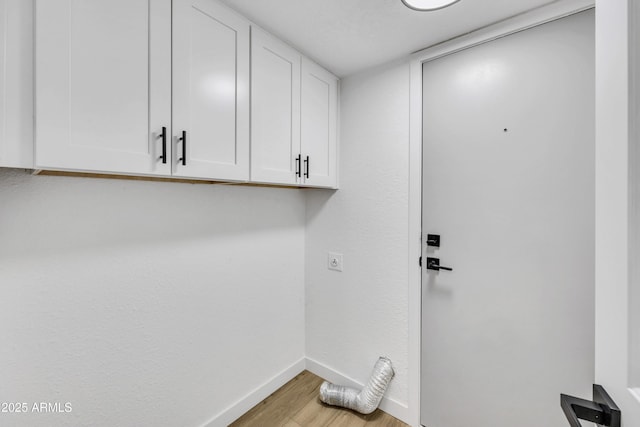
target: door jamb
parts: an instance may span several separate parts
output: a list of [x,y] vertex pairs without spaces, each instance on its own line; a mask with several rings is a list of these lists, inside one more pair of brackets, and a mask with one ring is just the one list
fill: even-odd
[[422,133],[423,101],[422,92],[423,64],[430,61],[543,24],[594,8],[596,0],[567,0],[552,3],[532,10],[464,35],[414,53],[410,59],[410,117],[409,162],[409,244],[408,253],[409,257],[408,316],[408,366],[410,371],[408,386],[408,415],[411,426],[420,426],[421,356],[421,298],[422,284],[421,269],[418,262],[422,249]]

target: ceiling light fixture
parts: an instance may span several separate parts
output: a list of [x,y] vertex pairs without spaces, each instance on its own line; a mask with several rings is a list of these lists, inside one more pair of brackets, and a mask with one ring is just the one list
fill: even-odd
[[441,9],[449,6],[459,1],[460,0],[401,0],[405,5],[410,8],[419,11],[431,11]]

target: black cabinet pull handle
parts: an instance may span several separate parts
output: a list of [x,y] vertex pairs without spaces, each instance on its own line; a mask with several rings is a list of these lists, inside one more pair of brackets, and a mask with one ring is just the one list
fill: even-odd
[[296,176],[299,178],[301,178],[301,155],[298,155],[296,159]]
[[186,166],[186,151],[187,137],[187,133],[186,131],[182,131],[182,136],[177,140],[182,141],[182,157],[178,160],[179,164],[181,162],[183,166]]
[[580,419],[598,424],[599,425],[611,427],[620,427],[621,423],[621,411],[601,385],[593,384],[593,401],[586,400],[563,394],[561,394],[561,407],[571,427],[581,427]]
[[162,133],[160,136],[162,140],[162,156],[159,158],[161,159],[163,164],[167,164],[167,129],[166,127],[162,127]]
[[442,270],[449,271],[453,271],[453,269],[448,267],[445,267],[440,265],[440,261],[438,258],[434,258],[428,257],[427,259],[426,268],[429,270],[439,271]]
[[310,161],[310,160],[309,156],[306,156],[306,158],[304,162],[305,164],[305,174],[304,174],[306,179],[309,179]]

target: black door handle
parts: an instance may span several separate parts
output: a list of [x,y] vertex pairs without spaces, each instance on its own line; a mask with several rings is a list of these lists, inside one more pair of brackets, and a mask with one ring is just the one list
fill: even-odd
[[426,268],[429,270],[439,271],[442,270],[449,271],[453,271],[453,269],[448,267],[445,267],[440,265],[440,261],[438,258],[434,258],[428,257],[427,259]]
[[310,161],[310,160],[309,156],[306,156],[306,158],[304,162],[305,164],[305,172],[304,174],[306,179],[309,179]]
[[561,394],[561,407],[571,427],[581,427],[580,419],[598,424],[599,425],[610,427],[621,427],[621,411],[602,386],[593,384],[593,401],[586,400],[563,394]]
[[301,155],[298,155],[297,159],[296,157],[296,176],[299,178],[301,178],[302,174],[301,169],[302,169],[301,160]]
[[162,127],[162,132],[160,136],[162,140],[162,156],[159,158],[161,159],[163,164],[167,164],[167,129],[166,127]]
[[181,162],[183,166],[186,166],[186,151],[187,137],[187,133],[186,131],[182,131],[182,136],[177,139],[182,142],[182,157],[178,160],[179,164]]

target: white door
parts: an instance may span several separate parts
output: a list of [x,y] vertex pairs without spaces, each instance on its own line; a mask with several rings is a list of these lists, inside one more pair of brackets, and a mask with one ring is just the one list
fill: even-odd
[[302,173],[305,185],[312,186],[336,188],[337,184],[337,133],[338,79],[330,73],[307,59],[303,58],[302,63],[301,142],[301,151],[303,163],[303,169]]
[[151,174],[170,175],[170,162],[163,163],[163,127],[170,136],[171,112],[171,0],[36,0],[36,167],[52,169],[85,170],[133,174]]
[[301,55],[293,49],[254,27],[252,31],[252,45],[251,49],[252,67],[251,138],[251,180],[255,182],[294,184],[302,182],[302,161],[300,151],[300,101]]
[[33,2],[22,0],[0,0],[0,99],[4,100],[0,104],[0,167],[33,168],[33,10]]
[[173,130],[174,176],[245,181],[249,179],[249,93],[250,27],[248,21],[221,5],[215,0],[173,0]]
[[[429,62],[424,65],[423,256],[421,423],[428,427],[567,427],[567,422],[560,408],[560,393],[590,397],[594,374],[594,31],[594,12],[587,11]],[[454,270],[427,271],[427,257],[439,259],[440,265]],[[426,246],[427,234],[441,235],[439,247]]]

